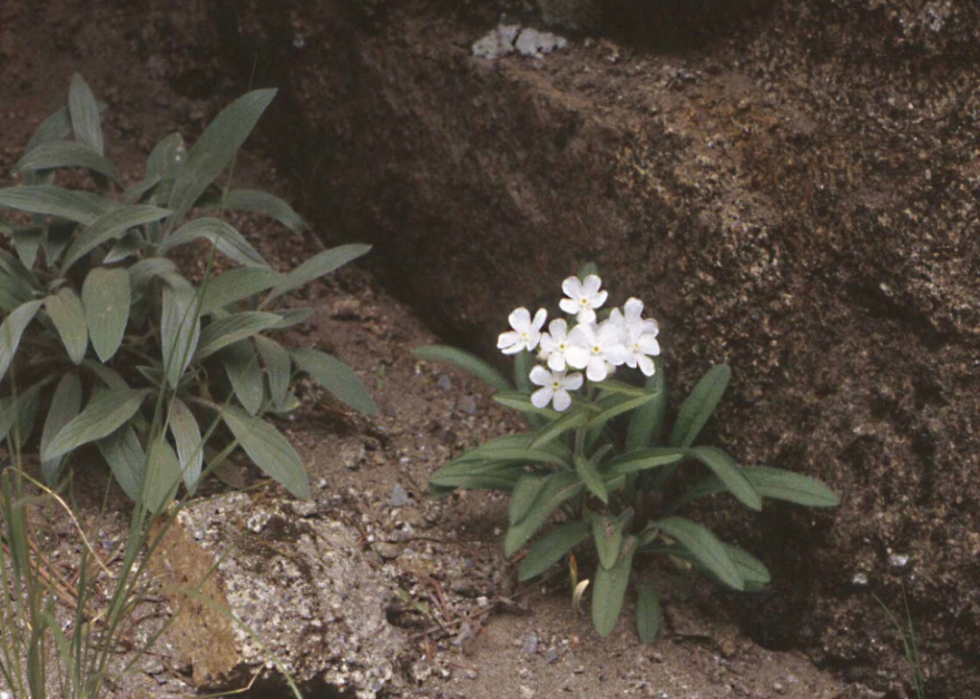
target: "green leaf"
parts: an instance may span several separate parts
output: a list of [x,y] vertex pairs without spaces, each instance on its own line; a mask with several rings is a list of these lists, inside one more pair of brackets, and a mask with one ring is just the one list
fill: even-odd
[[235,394],[241,404],[249,414],[254,415],[260,410],[264,397],[264,387],[262,375],[258,363],[256,355],[250,343],[246,340],[242,340],[224,349],[218,358],[224,367]]
[[18,437],[17,446],[22,447],[27,443],[33,430],[39,401],[38,396],[41,388],[46,382],[42,381],[16,396],[11,396],[0,399],[0,440],[14,437],[15,427]]
[[123,260],[130,257],[134,256],[146,246],[146,244],[142,234],[135,230],[130,230],[117,240],[106,254],[102,261],[102,265],[109,265]]
[[726,552],[742,576],[745,583],[745,590],[750,591],[756,591],[760,590],[771,581],[771,576],[766,566],[759,560],[738,546],[723,543]]
[[576,473],[564,472],[549,476],[525,516],[516,524],[509,527],[505,540],[505,555],[509,557],[522,547],[546,522],[551,514],[564,502],[582,492],[583,486]]
[[108,436],[97,441],[96,445],[102,456],[110,467],[114,478],[128,497],[135,502],[140,501],[143,496],[143,479],[145,466],[147,462],[145,454],[132,425],[127,423]]
[[144,395],[138,390],[127,388],[119,388],[97,392],[81,412],[64,426],[54,437],[48,445],[47,451],[42,450],[41,457],[44,461],[55,458],[83,445],[106,437],[130,419],[138,411]]
[[163,288],[162,297],[163,301],[160,333],[164,366],[170,387],[176,388],[195,352],[200,336],[200,319],[197,311],[198,299],[195,289],[188,284],[184,285],[178,284],[172,286],[169,282]]
[[41,307],[43,301],[31,301],[21,305],[7,315],[0,327],[0,380],[4,377],[16,353],[22,336],[25,329]]
[[226,168],[276,94],[276,90],[265,89],[252,91],[237,99],[224,109],[206,129],[189,154],[186,163],[178,171],[168,206],[174,210],[173,221],[178,221],[183,218],[216,177]]
[[519,479],[512,492],[509,508],[509,524],[514,525],[523,520],[547,481],[547,476],[542,474],[527,474]]
[[611,460],[608,465],[608,474],[629,474],[679,462],[686,456],[685,450],[666,448],[647,448],[626,453]]
[[181,478],[181,464],[177,455],[162,434],[158,434],[151,442],[147,451],[145,474],[142,493],[142,500],[149,511],[153,513],[159,513],[170,503],[177,491]]
[[150,257],[140,260],[128,268],[128,272],[130,277],[130,284],[133,291],[141,291],[154,278],[176,273],[176,266],[172,261],[166,258],[156,257]]
[[705,373],[681,407],[670,437],[669,444],[676,447],[690,447],[716,407],[728,385],[731,372],[725,363],[713,367]]
[[43,230],[39,227],[16,228],[12,234],[12,241],[15,248],[20,259],[26,268],[32,268],[36,260],[38,250],[43,237]]
[[573,406],[570,410],[563,415],[542,428],[538,431],[531,445],[532,448],[538,448],[547,444],[561,435],[571,430],[581,427],[586,423],[588,416],[586,412],[577,409]]
[[0,189],[0,208],[10,208],[37,214],[55,216],[86,225],[90,224],[105,213],[104,207],[97,202],[97,198],[87,193],[74,191],[51,185],[32,185]]
[[346,244],[324,251],[314,256],[298,266],[281,283],[274,287],[262,304],[267,304],[273,300],[333,271],[370,251],[371,246],[364,244]]
[[514,356],[514,384],[519,391],[528,394],[532,393],[535,389],[530,380],[529,375],[535,361],[530,352],[523,351]]
[[128,385],[119,373],[101,363],[88,359],[82,361],[81,366],[94,374],[110,389],[129,389]]
[[205,239],[230,259],[244,266],[269,268],[268,264],[264,259],[238,231],[228,224],[218,219],[205,217],[192,220],[165,239],[158,248],[158,254],[162,255],[174,247],[190,243],[199,239]]
[[602,393],[623,395],[636,398],[648,396],[651,392],[641,387],[634,386],[608,378],[595,386]]
[[[40,451],[45,454],[49,449],[49,445],[55,435],[80,412],[82,401],[82,385],[76,373],[66,373],[61,378],[53,394],[47,416],[42,431],[40,446]],[[42,473],[48,485],[54,486],[57,481],[64,456],[42,461]]]
[[650,581],[643,581],[638,586],[638,593],[636,614],[637,630],[641,641],[646,644],[652,644],[659,634],[662,623],[662,613],[658,595],[655,586]]
[[142,201],[146,194],[154,190],[161,181],[159,175],[143,180],[127,188],[120,197],[121,201],[126,204],[134,204]]
[[375,415],[378,411],[377,405],[354,372],[346,365],[330,355],[314,349],[299,349],[289,352],[298,370],[308,374],[321,386],[342,402],[365,415]]
[[271,327],[279,321],[279,316],[275,314],[257,311],[244,311],[214,320],[202,330],[196,356],[197,361],[202,360],[219,350]]
[[176,177],[183,163],[184,149],[184,142],[182,136],[178,133],[174,133],[165,137],[153,148],[147,161],[146,180],[157,179],[161,181]]
[[656,398],[656,394],[645,394],[638,397],[626,398],[619,395],[614,396],[615,400],[611,401],[608,407],[604,407],[602,411],[590,419],[586,424],[586,428],[592,430],[599,429],[612,419],[622,414],[643,406],[650,402]]
[[189,491],[193,492],[201,475],[203,459],[203,440],[197,420],[184,402],[175,396],[170,410],[169,429],[173,436],[179,462],[180,472]]
[[666,414],[668,393],[666,378],[661,359],[655,358],[655,374],[647,379],[645,390],[656,394],[656,398],[633,413],[627,435],[626,448],[627,453],[639,449],[660,444],[661,437]]
[[308,475],[296,452],[286,439],[270,425],[260,419],[251,417],[234,406],[226,406],[222,409],[221,416],[231,432],[254,463],[266,473],[282,485],[294,496],[301,499],[310,499],[311,493]]
[[623,543],[622,549],[615,564],[608,569],[601,566],[597,569],[593,588],[592,607],[592,615],[595,628],[600,637],[604,638],[612,632],[621,610],[632,566],[632,560],[637,547],[637,540],[635,536],[628,536]]
[[231,210],[253,212],[263,214],[277,221],[294,232],[299,233],[303,231],[303,221],[299,214],[286,202],[280,198],[264,191],[248,189],[235,189],[225,192],[223,199],[219,198],[212,204],[216,207]]
[[485,384],[500,391],[513,391],[513,387],[503,375],[482,359],[468,352],[447,345],[430,345],[416,348],[413,353],[418,359],[447,363],[457,367],[481,380]]
[[524,413],[542,416],[551,419],[556,419],[561,414],[550,408],[537,408],[531,403],[529,395],[515,391],[503,391],[496,394],[492,397],[494,401],[506,407],[514,409]]
[[[207,280],[203,295],[201,314],[205,315],[252,296],[272,287],[283,279],[282,275],[271,269],[260,267],[242,267],[229,270],[218,276]],[[277,314],[277,321],[282,319]]]
[[575,471],[589,492],[600,499],[604,503],[608,503],[608,491],[602,477],[590,460],[578,455],[574,459]]
[[88,328],[84,308],[75,291],[69,287],[62,287],[57,294],[49,296],[45,299],[45,308],[62,340],[71,361],[77,365],[83,360],[88,344]]
[[581,521],[573,521],[558,525],[535,542],[530,548],[519,569],[519,580],[523,582],[542,574],[563,557],[572,549],[587,539],[591,531],[588,523]]
[[839,496],[818,479],[781,469],[761,466],[751,466],[742,470],[763,497],[781,500],[810,507],[837,507],[841,503]]
[[714,447],[698,447],[691,450],[691,454],[709,468],[735,497],[748,507],[758,512],[762,507],[762,499],[753,484],[736,462],[725,452]]
[[674,539],[682,546],[702,565],[723,583],[737,590],[743,590],[745,585],[744,579],[736,566],[729,556],[723,544],[706,528],[688,519],[680,517],[665,517],[650,524]]
[[147,205],[133,205],[112,210],[102,215],[84,230],[69,247],[62,269],[66,270],[89,252],[107,241],[119,238],[129,229],[165,218],[170,212],[165,209]]
[[430,484],[435,490],[460,488],[478,490],[512,491],[519,479],[527,473],[524,465],[511,462],[485,461],[472,460],[450,463],[436,471],[430,478]]
[[84,307],[92,344],[100,360],[106,363],[115,353],[121,344],[129,318],[131,299],[130,276],[126,269],[98,267],[89,272],[82,286],[82,303]]
[[634,515],[632,508],[627,508],[618,518],[610,515],[596,515],[592,518],[591,525],[593,537],[599,557],[600,566],[607,569],[612,568],[618,560],[624,536],[627,532]]
[[280,330],[287,329],[305,322],[314,314],[315,309],[307,308],[292,308],[290,309],[273,311],[282,317],[280,321],[273,329]]
[[291,361],[288,353],[278,342],[257,334],[253,339],[265,366],[270,395],[273,405],[279,409],[283,406],[289,391],[291,379]]
[[29,152],[38,146],[52,141],[64,139],[71,134],[72,127],[68,107],[62,107],[46,118],[35,131],[25,148],[25,152]]
[[112,162],[87,144],[67,141],[56,141],[43,144],[26,153],[14,167],[14,172],[23,172],[45,170],[69,167],[77,167],[84,168],[108,177],[117,183],[121,183],[119,174]]
[[69,94],[69,111],[71,119],[72,129],[77,140],[91,147],[99,154],[104,154],[103,137],[101,127],[99,107],[90,88],[80,74],[75,73],[72,79]]

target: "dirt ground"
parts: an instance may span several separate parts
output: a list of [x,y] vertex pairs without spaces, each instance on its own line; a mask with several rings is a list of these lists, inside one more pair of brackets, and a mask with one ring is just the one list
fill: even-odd
[[[281,193],[315,224],[301,239],[248,219],[242,231],[285,270],[331,241],[362,233],[379,246],[365,267],[303,293],[324,310],[294,339],[336,351],[375,391],[383,415],[370,421],[338,410],[315,393],[288,431],[321,487],[316,498],[339,498],[350,516],[389,533],[396,483],[413,499],[408,513],[428,537],[401,550],[364,551],[386,560],[431,616],[394,615],[414,649],[391,696],[471,697],[516,696],[792,697],[905,699],[908,684],[898,642],[855,574],[865,571],[895,600],[900,581],[910,586],[936,696],[970,697],[977,640],[975,455],[943,481],[934,470],[954,462],[975,442],[976,369],[975,230],[955,226],[971,215],[976,176],[971,141],[954,122],[974,113],[967,75],[945,117],[916,122],[895,105],[916,89],[933,98],[930,85],[898,81],[887,96],[882,76],[864,67],[843,87],[833,49],[873,57],[880,41],[828,29],[783,42],[767,41],[765,29],[816,25],[831,11],[821,2],[790,13],[766,2],[751,6],[770,20],[741,35],[715,23],[708,35],[717,50],[693,57],[655,37],[643,43],[577,36],[574,50],[550,58],[472,68],[468,45],[498,19],[497,8],[466,2],[451,21],[399,20],[390,3],[323,3],[315,13],[267,8],[259,29],[247,3],[195,2],[178,14],[166,3],[32,3],[8,0],[0,5],[0,186],[14,183],[9,171],[39,121],[64,102],[71,73],[81,71],[109,106],[105,116],[108,151],[131,181],[153,143],[176,127],[192,138],[248,80],[247,62],[256,81],[284,80],[271,130],[260,130],[242,178]],[[512,424],[479,387],[450,371],[414,361],[410,348],[442,336],[483,350],[517,297],[495,306],[460,289],[488,289],[497,275],[517,280],[506,294],[542,289],[540,279],[594,255],[616,268],[631,261],[627,243],[683,260],[676,269],[657,262],[621,282],[657,291],[678,338],[709,337],[668,351],[693,371],[711,358],[730,355],[750,369],[757,387],[738,384],[715,432],[761,462],[797,464],[857,493],[835,523],[777,511],[759,521],[736,520],[731,531],[751,541],[758,526],[770,536],[777,580],[770,594],[733,598],[706,585],[669,599],[667,637],[650,649],[639,644],[625,614],[614,636],[602,643],[570,610],[566,576],[524,591],[499,550],[507,503],[475,492],[434,504],[426,499],[426,477],[449,457]],[[903,50],[933,67],[973,57],[969,43],[953,30],[949,54],[929,46],[942,33],[869,5],[867,26],[908,26]],[[186,695],[185,668],[169,661],[120,695]],[[886,106],[873,129],[833,103],[835,91],[857,101],[856,82]],[[594,162],[596,142],[619,156],[601,177],[569,174],[565,158]],[[477,618],[465,634],[426,630],[448,621],[433,597],[440,587],[452,598],[447,612]],[[466,153],[458,144],[493,139],[501,122],[515,139],[512,150]],[[909,228],[938,210],[956,235],[919,238]],[[549,226],[575,241],[557,253],[528,243]],[[411,102],[430,92],[460,105],[455,123],[433,105]],[[474,74],[487,94],[516,105],[499,113],[471,96]],[[493,244],[483,248],[452,229],[462,214]],[[615,237],[588,240],[582,231],[608,213]],[[888,568],[891,554],[913,553],[913,578]],[[796,51],[815,58],[806,73],[790,69]],[[916,163],[918,143],[928,156],[949,156],[924,170]],[[803,221],[817,220],[820,237],[796,235]],[[630,212],[623,191],[656,207]],[[637,125],[628,144],[619,130],[623,119]],[[719,218],[728,226],[721,246],[712,237]],[[759,227],[783,209],[797,216]],[[897,358],[906,376],[891,376],[889,358]],[[431,163],[440,159],[459,165],[445,174]],[[755,430],[749,437],[732,426],[746,419]],[[815,344],[814,326],[826,328],[826,338]],[[699,213],[676,214],[693,200]],[[939,364],[920,372],[923,355]],[[259,45],[267,54],[233,53]],[[844,303],[827,290],[840,283]],[[724,219],[735,210],[748,225]],[[948,2],[934,11],[950,20]],[[337,38],[355,27],[357,40]],[[824,450],[805,446],[813,435]]]

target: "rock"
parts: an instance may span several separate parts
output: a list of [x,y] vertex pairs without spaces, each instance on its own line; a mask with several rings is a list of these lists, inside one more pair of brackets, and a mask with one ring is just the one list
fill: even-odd
[[396,508],[405,507],[413,502],[406,490],[399,484],[395,484],[389,499],[389,506]]
[[[201,692],[244,686],[259,669],[270,682],[282,679],[252,635],[232,623],[215,605],[237,616],[283,664],[297,683],[320,682],[363,699],[372,699],[391,686],[404,642],[386,620],[385,608],[395,591],[363,557],[357,542],[358,534],[339,522],[299,516],[290,501],[270,500],[257,503],[244,494],[234,494],[194,504],[182,511],[164,537],[151,565],[165,590],[198,585],[216,565],[218,571],[203,584],[200,594],[212,601],[208,604],[170,593],[171,604],[180,611],[168,634],[177,654],[193,667],[193,681]],[[264,526],[257,533],[248,526],[249,521],[264,521]]]

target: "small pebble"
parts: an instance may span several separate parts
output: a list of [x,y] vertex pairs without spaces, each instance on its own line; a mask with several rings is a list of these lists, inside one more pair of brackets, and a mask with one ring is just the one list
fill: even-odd
[[558,661],[560,657],[558,651],[555,647],[550,647],[546,652],[545,656],[545,660],[547,664],[552,664]]
[[396,484],[393,488],[389,503],[391,507],[403,507],[412,503],[411,499],[407,492],[400,484]]
[[452,379],[448,375],[444,374],[440,374],[437,380],[437,385],[445,391],[451,390],[452,386]]
[[525,640],[522,650],[525,654],[533,655],[537,653],[539,641],[538,637],[532,633]]

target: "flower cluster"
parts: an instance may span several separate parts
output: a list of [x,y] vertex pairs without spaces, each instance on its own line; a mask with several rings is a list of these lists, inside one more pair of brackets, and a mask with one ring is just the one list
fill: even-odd
[[659,329],[655,320],[642,318],[644,303],[636,298],[631,298],[620,308],[613,308],[606,320],[599,321],[596,311],[602,307],[609,293],[601,289],[601,279],[594,274],[582,280],[571,276],[561,284],[565,295],[559,305],[562,311],[575,317],[575,325],[570,328],[569,322],[562,318],[552,320],[547,331],[542,331],[548,312],[541,308],[532,316],[527,308],[517,308],[508,316],[511,329],[498,337],[498,348],[506,354],[538,351],[538,357],[546,366],[537,365],[530,372],[530,381],[541,388],[532,393],[531,400],[535,407],[542,408],[552,403],[555,410],[564,412],[572,403],[570,392],[582,387],[584,380],[579,370],[584,370],[587,378],[593,383],[603,381],[622,365],[639,370],[648,377],[655,373],[653,358],[661,353],[657,337]]

